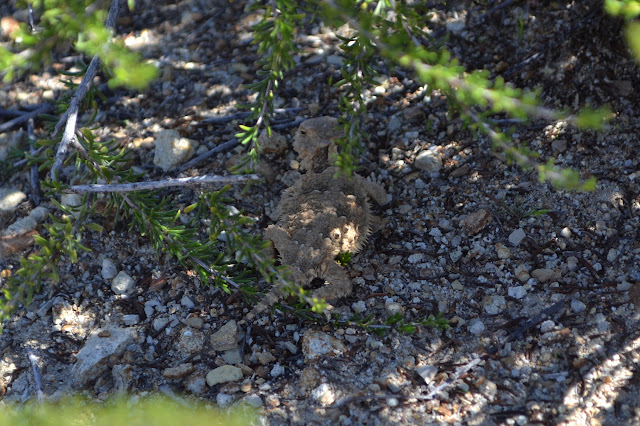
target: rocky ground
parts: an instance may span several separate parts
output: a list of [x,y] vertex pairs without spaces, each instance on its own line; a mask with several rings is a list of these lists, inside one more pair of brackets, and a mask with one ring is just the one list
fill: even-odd
[[[377,179],[388,191],[391,201],[375,210],[387,224],[347,266],[354,283],[353,295],[333,305],[342,318],[371,314],[378,325],[397,312],[409,323],[442,312],[451,328],[420,326],[413,335],[393,329],[380,334],[354,326],[325,326],[302,320],[286,309],[262,314],[248,332],[235,326],[250,306],[212,286],[203,288],[194,274],[167,257],[158,257],[147,240],[128,231],[125,224],[104,223],[109,232],[86,234],[83,241],[93,251],[81,255],[78,264],[60,261],[61,282],[44,287],[31,305],[18,311],[6,324],[0,340],[0,397],[4,403],[32,400],[37,389],[28,354],[32,353],[42,374],[44,395],[52,400],[73,390],[100,401],[122,391],[141,396],[156,392],[228,407],[243,401],[260,409],[263,422],[271,424],[429,424],[628,424],[640,422],[638,365],[640,286],[640,189],[638,67],[625,46],[621,22],[603,14],[599,1],[560,1],[488,2],[488,8],[471,2],[453,2],[429,16],[434,33],[448,36],[447,47],[469,69],[487,69],[519,87],[539,87],[542,105],[557,109],[609,105],[614,114],[605,132],[580,131],[562,122],[503,123],[516,126],[513,140],[537,153],[540,164],[555,156],[557,164],[599,179],[596,191],[586,193],[558,190],[508,162],[485,137],[476,138],[448,113],[447,100],[421,86],[408,71],[379,77],[380,87],[371,88],[365,127],[370,136],[359,174]],[[239,120],[224,120],[251,96],[241,85],[254,80],[256,55],[249,26],[259,19],[240,2],[212,6],[208,1],[190,0],[179,3],[141,1],[136,13],[124,13],[117,28],[128,46],[157,61],[162,75],[146,92],[112,91],[100,108],[96,133],[133,150],[137,165],[151,180],[161,177],[154,143],[175,129],[200,154],[232,138]],[[287,74],[276,102],[279,108],[301,108],[278,118],[279,131],[290,146],[292,134],[303,118],[337,114],[339,90],[327,84],[338,76],[341,59],[333,32],[318,25],[299,37],[298,67]],[[239,187],[232,194],[238,206],[265,226],[280,195],[297,174],[294,152],[288,148],[266,155],[262,171],[267,178],[244,195]],[[0,87],[0,108],[17,109],[58,97],[66,90],[54,70],[70,66],[63,56],[40,75]],[[27,168],[2,174],[3,228],[25,217],[42,220],[45,215],[26,199],[30,194]],[[181,176],[226,173],[238,148],[193,167]],[[5,238],[0,264],[3,278],[18,268],[19,254],[9,249]],[[24,139],[24,133],[15,129],[0,136],[0,147]],[[4,4],[1,15],[24,19],[24,14]],[[198,193],[187,189],[178,195],[186,206]],[[51,202],[40,206],[54,212]]]

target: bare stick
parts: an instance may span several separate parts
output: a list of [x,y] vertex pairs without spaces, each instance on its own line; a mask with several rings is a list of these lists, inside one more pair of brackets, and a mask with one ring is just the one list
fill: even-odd
[[192,167],[194,167],[201,162],[219,153],[225,152],[230,150],[234,148],[239,145],[239,141],[235,138],[221,144],[205,153],[200,155],[184,164],[178,169],[178,173],[182,172]]
[[[61,166],[66,156],[70,144],[74,144],[78,149],[83,149],[76,139],[75,135],[77,119],[80,104],[86,95],[92,82],[100,67],[101,61],[97,55],[93,57],[88,68],[71,100],[68,110],[63,115],[57,124],[54,131],[53,136],[57,135],[66,121],[64,133],[56,154],[56,157],[50,173],[52,180],[56,180],[57,171]],[[105,25],[108,28],[113,28],[117,17],[119,5],[119,0],[112,0],[111,7]]]
[[4,123],[0,127],[0,133],[5,132],[10,129],[29,120],[29,119],[34,118],[51,110],[53,106],[50,104],[46,104],[41,106],[37,109],[29,112],[24,113],[15,118]]
[[35,385],[36,394],[37,400],[40,404],[44,399],[44,394],[42,390],[42,382],[41,377],[37,363],[37,358],[33,352],[28,352],[28,358],[31,364],[33,372]]
[[75,185],[70,186],[65,192],[72,192],[76,193],[89,192],[126,192],[150,190],[155,190],[163,188],[180,186],[179,187],[191,186],[210,185],[231,184],[243,182],[250,180],[258,180],[259,176],[254,173],[249,175],[221,176],[215,176],[207,175],[194,177],[180,178],[174,178],[158,181],[150,181],[116,184],[97,184]]
[[[41,199],[41,195],[40,180],[38,174],[38,164],[33,164],[30,168],[31,199],[35,206],[39,206]],[[29,152],[32,157],[36,155],[35,143],[37,139],[34,132],[34,120],[29,118],[27,129],[27,135],[29,142]]]

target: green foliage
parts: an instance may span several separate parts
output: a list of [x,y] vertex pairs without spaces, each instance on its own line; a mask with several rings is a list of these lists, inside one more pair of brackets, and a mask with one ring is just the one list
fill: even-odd
[[640,23],[631,20],[640,15],[640,0],[605,0],[604,7],[607,12],[613,16],[620,16],[626,19],[627,21],[625,28],[625,36],[631,50],[640,64]]
[[12,50],[0,47],[0,72],[4,72],[4,81],[9,82],[15,77],[29,71],[36,70],[51,62],[51,53],[61,46],[72,45],[79,52],[98,56],[106,68],[114,76],[108,83],[113,86],[125,85],[137,89],[143,89],[156,77],[157,71],[154,66],[142,62],[141,57],[125,48],[120,41],[114,41],[113,30],[105,26],[106,10],[95,6],[95,0],[22,0],[17,2],[18,8],[31,4],[35,10],[42,12],[37,30],[31,31],[26,24],[21,24],[19,30],[12,34],[13,44]]
[[258,414],[247,406],[241,406],[231,410],[221,410],[207,407],[201,404],[188,407],[183,406],[167,398],[154,397],[145,399],[135,403],[125,400],[110,401],[105,403],[98,403],[86,401],[79,398],[69,398],[53,403],[38,404],[33,402],[21,406],[3,405],[0,411],[0,424],[7,426],[35,425],[43,426],[168,426],[182,423],[188,418],[188,424],[196,426],[217,425],[243,426],[254,422]]
[[352,253],[348,251],[346,252],[342,252],[337,255],[335,259],[341,266],[346,266],[350,264],[353,256],[353,253]]

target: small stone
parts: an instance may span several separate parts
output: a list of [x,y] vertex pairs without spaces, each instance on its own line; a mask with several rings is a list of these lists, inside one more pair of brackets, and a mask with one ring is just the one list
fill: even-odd
[[567,258],[567,268],[571,271],[575,271],[577,268],[578,270],[579,263],[578,259],[574,256],[571,256]]
[[417,373],[422,377],[426,384],[427,384],[431,383],[437,374],[438,370],[437,367],[429,365],[425,365],[417,368]]
[[192,394],[197,395],[202,395],[206,393],[208,389],[206,379],[199,373],[191,376],[184,381],[184,387],[186,391]]
[[425,257],[423,253],[413,253],[415,254],[411,254],[408,258],[408,262],[412,264],[415,264],[421,262],[424,258]]
[[0,214],[5,213],[10,213],[16,210],[19,204],[23,202],[28,196],[20,190],[12,188],[0,188]]
[[109,280],[114,278],[118,272],[116,267],[112,260],[108,258],[104,258],[102,262],[102,266],[101,275],[105,280]]
[[318,402],[320,405],[325,406],[331,405],[335,402],[336,398],[335,394],[328,383],[323,383],[311,392],[311,398]]
[[195,303],[187,296],[186,295],[182,297],[180,301],[180,304],[187,309],[191,309],[195,307]]
[[521,299],[525,297],[527,293],[527,289],[523,286],[516,286],[514,287],[510,287],[508,290],[508,295],[516,299]]
[[566,151],[567,149],[567,143],[566,139],[555,139],[552,143],[552,149],[557,152],[562,153]]
[[607,256],[607,261],[612,262],[613,262],[617,259],[618,255],[618,251],[614,248],[612,248],[608,251]]
[[385,309],[389,315],[402,314],[404,313],[404,309],[402,305],[399,303],[390,298],[389,298],[385,300]]
[[177,345],[178,350],[184,354],[193,354],[198,352],[202,350],[204,346],[204,334],[200,331],[189,327],[185,327],[182,331],[178,340]]
[[285,137],[277,132],[273,131],[269,135],[267,131],[263,130],[258,138],[258,143],[263,153],[268,154],[273,154],[278,156],[284,154],[288,147],[287,141]]
[[133,343],[136,332],[131,328],[117,328],[113,327],[108,329],[109,337],[99,337],[99,332],[103,330],[93,332],[76,356],[77,361],[73,366],[71,370],[71,375],[74,382],[78,387],[83,388],[91,382],[106,372],[109,367],[108,359],[112,356],[120,356],[128,345]]
[[451,286],[453,290],[463,290],[464,288],[464,287],[460,282],[459,280],[455,280],[455,281],[451,283]]
[[225,351],[233,349],[237,347],[238,331],[237,324],[235,320],[231,320],[223,326],[211,336],[210,341],[212,349],[216,351]]
[[545,320],[547,321],[543,321],[540,325],[540,330],[542,333],[546,333],[553,330],[555,326],[555,323],[551,320]]
[[111,287],[114,293],[122,295],[132,293],[135,289],[135,283],[134,279],[125,272],[121,270],[115,277],[112,282]]
[[571,230],[567,227],[564,227],[561,231],[561,236],[565,238],[571,238],[572,234]]
[[169,318],[163,317],[159,317],[155,319],[154,320],[152,325],[155,332],[159,331],[163,329],[169,322]]
[[163,129],[158,134],[154,143],[155,147],[155,152],[153,162],[156,166],[160,167],[165,172],[175,168],[192,157],[197,148],[197,142],[186,138],[182,138],[178,131]]
[[449,175],[452,178],[456,178],[461,177],[466,175],[471,171],[471,167],[467,164],[465,164],[453,170]]
[[243,363],[243,355],[240,347],[234,347],[236,348],[222,352],[221,357],[227,364],[232,365],[237,365]]
[[496,315],[504,311],[506,304],[506,300],[504,296],[496,295],[487,295],[482,299],[482,303],[485,310],[489,315]]
[[555,271],[551,269],[545,268],[541,268],[543,269],[535,269],[535,270],[531,272],[531,276],[537,280],[541,283],[544,283],[552,280],[555,279],[556,275]]
[[352,306],[351,306],[355,313],[361,313],[365,311],[367,309],[366,304],[364,301],[360,301],[353,303]]
[[479,210],[466,216],[461,222],[462,226],[469,235],[474,235],[478,233],[490,223],[492,216],[490,212],[484,209],[479,209]]
[[140,319],[140,316],[136,314],[128,314],[123,316],[123,323],[128,326],[131,326],[139,323]]
[[276,363],[271,370],[269,374],[270,374],[270,376],[275,378],[280,376],[284,375],[286,371],[284,367],[278,363]]
[[339,340],[323,332],[314,330],[308,330],[305,334],[302,340],[302,348],[305,358],[305,362],[309,362],[325,356],[332,357],[342,356],[347,350],[344,344]]
[[448,31],[454,34],[458,34],[462,32],[464,29],[466,25],[464,19],[459,19],[447,22],[446,27]]
[[387,125],[387,132],[388,134],[392,134],[399,130],[401,128],[402,124],[402,120],[399,115],[396,114],[391,117]]
[[474,318],[469,322],[468,329],[470,333],[475,335],[479,335],[485,332],[486,328],[484,324],[480,319]]
[[571,308],[575,313],[579,313],[584,311],[586,309],[586,305],[582,302],[576,299],[572,299],[570,304]]
[[258,362],[263,365],[267,365],[272,362],[276,360],[276,358],[274,355],[267,351],[263,351],[263,352],[258,353],[255,355]]
[[211,387],[221,383],[225,383],[237,381],[242,379],[243,375],[241,369],[237,367],[229,365],[224,365],[208,372],[206,376],[207,384]]
[[511,253],[509,249],[505,246],[499,243],[497,244],[496,245],[496,252],[498,256],[498,258],[503,259],[508,259],[511,257]]
[[436,150],[437,149],[429,149],[421,151],[415,158],[414,164],[417,169],[425,171],[431,173],[438,172],[442,167],[442,161]]
[[194,371],[194,366],[190,363],[185,363],[174,367],[167,368],[163,370],[163,377],[167,379],[178,379],[186,376],[190,374]]
[[200,329],[202,328],[204,324],[204,320],[202,318],[195,316],[191,316],[185,319],[185,324],[196,329]]
[[244,397],[244,401],[250,406],[256,408],[258,408],[262,406],[262,400],[260,396],[259,395],[251,394],[253,395],[248,395]]
[[230,405],[234,400],[234,396],[229,394],[223,393],[218,393],[216,396],[216,403],[219,407],[224,408]]
[[522,264],[515,269],[515,275],[519,282],[524,283],[526,283],[530,278],[530,276],[526,266]]
[[515,247],[517,247],[523,240],[526,236],[526,235],[523,229],[519,228],[511,232],[511,233],[508,238],[509,242]]

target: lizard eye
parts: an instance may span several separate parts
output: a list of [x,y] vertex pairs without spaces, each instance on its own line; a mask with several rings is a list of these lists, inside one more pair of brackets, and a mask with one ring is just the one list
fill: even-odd
[[341,234],[339,230],[338,229],[334,229],[331,233],[331,237],[335,240],[338,240],[340,238]]

